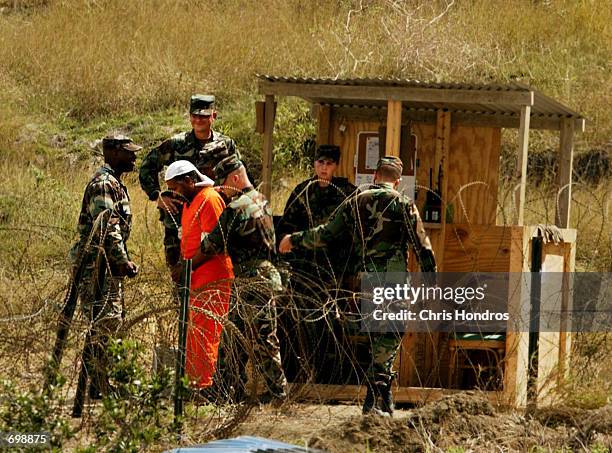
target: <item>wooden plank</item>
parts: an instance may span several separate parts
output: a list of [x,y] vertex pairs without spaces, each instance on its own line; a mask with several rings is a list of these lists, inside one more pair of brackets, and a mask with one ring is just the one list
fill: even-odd
[[453,114],[449,149],[453,151],[449,156],[446,172],[447,194],[445,202],[453,212],[453,223],[466,223],[488,225],[496,224],[498,187],[499,181],[499,166],[501,147],[501,130],[493,128],[464,127],[455,125],[455,118]]
[[390,99],[400,101],[441,103],[500,104],[530,106],[534,104],[534,93],[530,91],[501,91],[479,90],[445,89],[414,87],[357,86],[345,85],[332,85],[280,82],[260,80],[258,84],[259,94],[269,95],[294,96],[319,100],[332,99],[374,101],[386,101]]
[[317,114],[317,132],[316,141],[317,145],[330,144],[331,111],[331,107],[328,105],[318,105]]
[[436,116],[436,123],[435,142],[433,163],[432,170],[432,175],[433,185],[432,190],[437,190],[436,184],[437,184],[440,167],[442,160],[442,149],[445,137],[444,130],[444,113],[442,110],[438,110]]
[[[520,128],[520,116],[504,114],[483,114],[475,113],[453,112],[453,122],[458,125],[467,126],[495,127],[516,129]],[[530,129],[545,130],[553,130],[557,131],[561,129],[561,123],[564,118],[558,117],[540,116],[532,114],[530,121]],[[567,119],[573,124],[576,131],[584,131],[585,125],[585,119],[580,118]]]
[[[576,245],[575,240],[571,242],[566,241],[564,267],[564,272],[562,290],[562,308],[566,313],[571,313],[573,309],[572,299],[570,295],[573,293],[573,281],[570,276],[575,270]],[[568,376],[571,352],[572,339],[571,326],[565,316],[561,322],[559,342],[559,373],[558,375],[559,379],[558,384],[561,385]],[[564,239],[567,234],[567,230],[564,230]]]
[[[438,113],[438,119],[436,127],[436,155],[439,159],[439,163],[436,167],[437,171],[433,173],[437,176],[433,179],[437,182],[440,169],[442,171],[442,175],[440,191],[442,211],[441,214],[441,238],[446,238],[446,207],[449,200],[448,192],[449,172],[449,162],[451,158],[450,152],[451,134],[451,113],[440,110]],[[444,272],[444,252],[445,248],[441,247],[436,258],[438,265],[438,272]]]
[[557,177],[557,183],[560,193],[556,207],[556,225],[562,228],[569,228],[571,211],[572,179],[574,140],[574,125],[572,121],[567,120],[563,120],[560,133],[559,160],[559,165]]
[[[442,210],[441,227],[438,234],[433,234],[436,245],[434,252],[436,259],[437,268],[439,272],[444,272],[444,258],[445,248],[444,244],[446,231],[445,204],[448,199],[448,170],[451,124],[451,114],[442,110],[438,110],[435,132],[434,158],[433,163],[434,175],[433,182],[437,184],[439,173],[442,170],[442,179],[440,188],[436,187],[440,192]],[[441,343],[440,332],[431,332],[426,337],[426,348],[425,365],[423,369],[424,373],[428,376],[428,385],[442,385],[440,378],[448,373],[441,373],[441,362],[448,363],[448,348],[443,348]]]
[[[366,386],[354,385],[299,384],[293,383],[289,385],[289,391],[291,395],[296,395],[296,399],[322,402],[325,401],[351,401],[361,404],[366,394]],[[447,389],[428,387],[412,387],[394,386],[393,393],[394,401],[400,403],[413,403],[424,404],[435,401],[445,396],[467,392],[463,390]],[[497,391],[478,391],[484,395],[494,404],[505,404],[502,393]]]
[[528,145],[530,122],[530,106],[523,106],[521,109],[521,117],[518,136],[518,164],[517,171],[519,178],[519,195],[516,203],[515,224],[521,226],[524,224],[524,211],[526,195],[527,172],[528,152]]
[[[474,113],[450,110],[453,117],[453,125],[462,126],[518,129],[520,125],[520,116],[512,114],[494,113]],[[338,105],[333,108],[348,119],[384,121],[387,113],[386,107],[380,106],[364,106],[358,107],[352,106]],[[405,120],[430,124],[436,124],[437,114],[435,110],[409,108],[404,102],[402,115]],[[530,129],[561,131],[561,122],[564,118],[559,117],[539,116],[533,113],[530,119]],[[572,123],[575,131],[584,131],[585,120],[581,118],[569,118],[565,120]]]
[[413,379],[413,375],[416,369],[416,363],[414,359],[414,354],[416,346],[416,342],[418,341],[417,334],[413,332],[406,332],[402,339],[402,343],[399,355],[400,359],[398,378],[398,384],[401,386],[409,386],[414,384]]
[[[429,169],[434,167],[435,143],[436,131],[435,124],[427,124],[420,122],[412,123],[412,132],[417,138],[417,158],[418,164],[416,170],[416,182],[417,184],[415,201],[422,215],[425,202],[426,192],[425,188],[429,188]],[[433,253],[437,253],[436,248]]]
[[527,401],[528,368],[529,360],[529,338],[528,323],[530,312],[529,296],[530,292],[530,281],[524,277],[523,270],[529,269],[530,260],[529,247],[531,237],[528,233],[528,229],[520,227],[510,227],[512,234],[509,267],[510,294],[508,304],[509,321],[506,336],[506,351],[504,361],[504,370],[503,389],[504,399],[509,404],[516,407],[526,407]]
[[265,102],[261,101],[257,101],[255,104],[256,121],[255,124],[255,132],[263,134],[265,130]]
[[271,189],[273,153],[273,133],[275,118],[275,104],[273,95],[265,95],[265,112],[263,146],[262,165],[262,182],[261,191],[270,201],[271,195]]
[[448,224],[445,239],[444,272],[510,272],[512,253],[517,246],[515,234],[521,231],[514,231],[515,227],[507,226],[496,226],[461,224]]
[[387,106],[386,135],[386,142],[385,154],[398,157],[400,156],[401,136],[402,109],[402,105],[401,101],[389,100]]
[[[536,388],[536,392],[538,405],[552,405],[555,401],[554,393],[559,377],[559,363],[560,331],[549,331],[545,328],[539,333],[538,346],[538,370]],[[547,243],[543,245],[542,273],[563,273],[565,266],[565,252],[566,244]],[[557,285],[558,279],[555,275],[551,280],[543,279],[540,310],[543,314],[548,310],[561,311],[563,303],[563,293]]]

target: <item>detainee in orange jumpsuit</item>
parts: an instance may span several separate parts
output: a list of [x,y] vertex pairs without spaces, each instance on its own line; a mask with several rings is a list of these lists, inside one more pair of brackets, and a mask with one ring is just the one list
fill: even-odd
[[[193,272],[191,278],[191,290],[189,320],[186,349],[186,373],[193,387],[202,389],[212,385],[214,376],[222,330],[222,325],[218,319],[227,316],[233,275],[231,260],[228,255],[217,255]],[[166,174],[166,181],[170,190],[180,193],[189,201],[184,203],[181,222],[181,253],[184,259],[191,259],[199,249],[202,233],[208,233],[212,231],[225,207],[223,199],[212,187],[212,180],[198,172],[193,164],[187,161],[177,161],[168,167]],[[216,320],[202,311],[207,311],[215,315]]]

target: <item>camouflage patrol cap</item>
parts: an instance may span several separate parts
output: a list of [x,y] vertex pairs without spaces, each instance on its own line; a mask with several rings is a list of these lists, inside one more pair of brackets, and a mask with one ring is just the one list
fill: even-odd
[[190,114],[197,115],[210,116],[214,110],[215,96],[211,95],[193,94],[190,99]]
[[223,140],[218,140],[205,144],[199,154],[198,166],[202,168],[213,167],[219,163],[220,161],[234,153],[240,158],[240,155],[237,150],[233,150],[229,148],[227,142]]
[[213,170],[215,178],[215,185],[221,185],[225,180],[229,174],[242,167],[245,166],[236,154],[232,154],[222,160],[215,166]]
[[393,156],[385,156],[380,158],[377,164],[376,171],[384,167],[388,172],[389,176],[393,175],[396,179],[401,177],[403,169],[403,164],[400,158]]
[[116,134],[105,136],[102,141],[102,145],[103,149],[122,149],[135,152],[141,150],[142,146],[137,145],[133,142],[131,138],[124,135]]
[[319,145],[316,151],[315,156],[315,161],[320,160],[328,159],[338,163],[340,158],[340,149],[338,145],[322,144],[324,145]]

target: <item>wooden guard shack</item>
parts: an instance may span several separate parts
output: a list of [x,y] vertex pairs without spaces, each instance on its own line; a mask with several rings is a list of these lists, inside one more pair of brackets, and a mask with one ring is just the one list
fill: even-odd
[[[275,194],[272,182],[273,138],[276,96],[297,96],[309,102],[317,122],[317,144],[339,144],[342,153],[338,173],[354,182],[364,182],[372,172],[373,148],[366,140],[377,140],[379,153],[400,156],[408,172],[408,179],[423,187],[416,190],[416,201],[422,215],[428,186],[433,182],[442,201],[436,222],[425,223],[441,272],[570,272],[574,270],[576,230],[570,229],[571,185],[574,133],[584,131],[585,121],[582,116],[530,87],[519,83],[478,85],[466,84],[422,83],[410,80],[354,79],[350,80],[312,79],[259,76],[259,92],[266,100],[257,103],[257,125],[264,138],[262,186],[267,197]],[[571,338],[564,325],[556,332],[531,333],[509,326],[501,339],[468,343],[443,333],[405,333],[397,364],[399,373],[394,394],[397,402],[423,402],[460,390],[456,376],[462,369],[461,354],[479,348],[495,354],[499,385],[488,393],[493,401],[510,406],[525,406],[530,401],[547,404],[555,397],[552,390],[564,374],[569,357]],[[541,227],[524,225],[529,129],[559,130],[558,184],[561,189],[556,211],[556,228],[562,239],[556,242],[547,241]],[[515,212],[511,219],[500,219],[498,194],[502,128],[517,129],[518,155],[516,171]],[[305,397],[336,400],[352,400],[364,397],[365,389],[354,385],[310,385],[301,387]],[[529,285],[519,284],[508,300],[508,313],[530,315],[524,302]],[[560,303],[569,308],[569,282],[564,279]]]

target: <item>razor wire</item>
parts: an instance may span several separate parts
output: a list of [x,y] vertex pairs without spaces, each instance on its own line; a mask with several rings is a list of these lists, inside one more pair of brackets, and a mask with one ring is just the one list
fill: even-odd
[[[333,274],[330,282],[321,282],[320,275],[330,272],[328,262],[319,264],[313,262],[310,271],[296,271],[292,275],[294,289],[277,298],[278,318],[286,318],[288,325],[279,326],[277,335],[283,336],[291,347],[299,348],[298,368],[294,374],[301,377],[290,390],[288,405],[301,395],[300,385],[316,382],[316,370],[313,366],[314,357],[326,346],[344,368],[340,370],[346,375],[354,375],[347,380],[356,383],[364,371],[355,354],[355,350],[343,336],[346,332],[337,323],[345,321],[347,304],[359,299],[360,293],[341,289],[336,283],[340,280]],[[13,368],[5,368],[4,375],[8,377],[26,376],[33,381],[40,378],[41,365],[48,351],[49,337],[55,328],[54,313],[62,308],[57,298],[67,289],[66,280],[59,281],[58,274],[40,275],[33,279],[48,290],[48,294],[36,297],[21,306],[21,313],[0,317],[0,328],[5,342],[0,349],[0,358],[7,364],[15,364]],[[140,263],[143,271],[134,281],[127,282],[125,294],[126,316],[122,326],[122,335],[137,340],[148,347],[150,362],[153,349],[161,345],[171,348],[175,344],[177,305],[173,287],[166,266]],[[224,387],[224,380],[220,377],[219,387],[226,399],[217,405],[194,399],[191,405],[212,407],[205,418],[197,412],[192,417],[202,425],[202,439],[228,433],[247,417],[255,404],[247,401],[232,401],[230,389]],[[198,311],[220,323],[227,334],[221,344],[231,362],[234,351],[246,350],[249,357],[254,357],[253,345],[227,316],[218,316],[211,310],[193,308],[194,313]],[[70,386],[74,385],[78,368],[80,346],[89,325],[80,315],[74,324],[70,337],[71,346],[62,369]],[[238,288],[230,305],[231,309],[240,310],[242,305],[239,295],[242,289],[257,290],[261,282],[237,278],[233,285]],[[493,196],[481,180],[462,186],[455,197],[468,224],[471,218],[462,199],[463,190],[479,187],[486,193]],[[51,241],[55,237],[61,242],[60,232],[50,228],[45,231],[25,228],[20,232],[37,235]],[[321,342],[328,341],[324,347],[312,338],[311,334],[301,331],[316,325],[328,338],[317,338]],[[414,378],[419,385],[431,385],[432,378],[417,371]],[[506,219],[506,211],[514,209],[513,204],[506,208],[502,200],[498,205],[501,219]],[[606,210],[601,221],[599,240],[605,240],[604,226],[607,220]],[[10,226],[0,226],[0,233],[18,234],[15,228]],[[84,419],[85,424],[95,421],[95,412],[88,411]],[[596,206],[608,206],[609,200],[598,200]],[[576,185],[571,197],[576,198],[580,188]],[[21,355],[30,363],[21,363],[16,357]],[[294,291],[298,285],[309,290],[304,292]],[[262,300],[255,307],[262,308],[267,301]],[[534,202],[535,196],[527,199],[527,205]],[[64,398],[69,398],[69,391],[65,390]],[[4,310],[14,309],[5,305]]]

